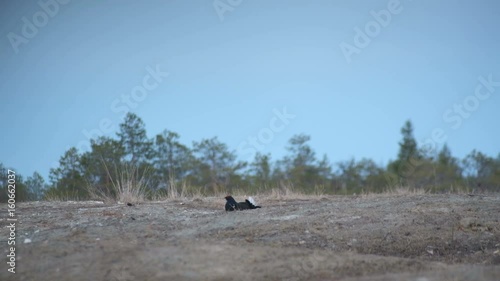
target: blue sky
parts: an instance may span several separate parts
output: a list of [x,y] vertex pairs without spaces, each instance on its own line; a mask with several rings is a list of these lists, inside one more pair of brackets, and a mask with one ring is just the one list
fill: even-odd
[[[185,144],[216,136],[246,160],[256,151],[248,141],[252,137],[258,140],[258,151],[272,154],[275,160],[284,156],[287,142],[293,134],[304,133],[312,137],[311,144],[318,155],[327,154],[332,162],[365,157],[382,164],[396,157],[401,126],[409,118],[415,126],[415,136],[420,143],[434,134],[439,142],[445,138],[454,155],[462,157],[475,148],[494,157],[499,154],[500,132],[497,125],[500,120],[500,39],[498,34],[500,1],[394,1],[267,1],[261,0],[217,1],[70,1],[42,0],[3,2],[0,12],[0,56],[1,132],[0,161],[27,176],[37,170],[45,177],[61,156],[70,146],[84,147],[88,140],[83,131],[114,136],[126,108],[144,119],[150,138],[165,129],[177,132]],[[275,113],[284,111],[292,117],[283,122]],[[347,45],[356,52],[348,55],[342,47]]]

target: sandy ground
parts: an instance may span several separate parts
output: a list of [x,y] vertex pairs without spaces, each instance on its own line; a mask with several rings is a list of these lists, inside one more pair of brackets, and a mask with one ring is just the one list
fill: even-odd
[[[261,197],[254,198],[262,204],[262,209],[225,213],[223,198],[186,199],[161,202],[150,202],[128,206],[124,204],[104,204],[100,202],[40,202],[22,203],[17,206],[18,223],[16,242],[16,274],[7,273],[7,238],[10,230],[3,226],[0,232],[3,260],[0,271],[0,280],[108,280],[112,281],[137,280],[409,280],[413,281],[450,280],[500,280],[500,195],[477,196],[459,195],[369,195],[365,196],[329,196],[306,199],[271,200]],[[5,215],[1,215],[3,225],[8,225]],[[7,206],[2,203],[1,210],[6,214]]]

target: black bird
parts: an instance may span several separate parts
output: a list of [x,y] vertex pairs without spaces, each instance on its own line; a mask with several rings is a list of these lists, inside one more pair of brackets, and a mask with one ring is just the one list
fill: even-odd
[[240,210],[253,209],[261,208],[261,206],[257,206],[253,198],[251,197],[250,197],[243,202],[236,202],[234,198],[229,195],[225,197],[226,201],[225,210],[228,211]]
[[239,210],[239,208],[238,204],[233,197],[228,195],[228,196],[225,197],[226,201],[225,208],[226,211],[230,211]]

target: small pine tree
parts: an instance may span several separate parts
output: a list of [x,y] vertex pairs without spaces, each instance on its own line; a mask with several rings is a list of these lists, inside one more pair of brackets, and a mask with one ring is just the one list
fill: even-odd
[[125,120],[120,125],[120,130],[117,134],[120,142],[124,149],[126,156],[132,165],[140,164],[146,162],[153,157],[152,145],[152,141],[147,138],[146,130],[145,125],[141,118],[134,114],[129,112],[125,117]]

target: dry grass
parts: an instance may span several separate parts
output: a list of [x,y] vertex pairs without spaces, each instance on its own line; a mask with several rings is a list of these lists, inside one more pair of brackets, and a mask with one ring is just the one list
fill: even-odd
[[148,174],[146,170],[140,173],[137,167],[133,165],[124,164],[118,169],[115,165],[115,173],[116,177],[111,176],[111,174],[107,166],[104,164],[106,171],[111,183],[111,188],[107,188],[103,190],[90,185],[87,186],[87,190],[93,199],[100,200],[106,202],[135,203],[144,202],[148,196]]
[[69,192],[60,192],[56,193],[48,191],[44,196],[43,199],[44,201],[55,202],[59,202],[76,201],[80,201],[80,199],[77,192],[75,191]]
[[[166,201],[173,200],[184,201],[201,200],[220,203],[224,201],[224,197],[229,193],[236,198],[245,198],[251,196],[262,201],[291,200],[302,200],[319,199],[331,196],[327,191],[325,186],[317,185],[305,192],[303,188],[297,188],[290,182],[281,182],[273,187],[264,186],[259,189],[250,193],[244,189],[232,189],[232,192],[228,192],[220,188],[215,191],[209,190],[203,187],[193,186],[186,181],[178,182],[174,179],[169,179],[168,184],[169,188],[165,190],[154,192],[148,192],[147,183],[147,172],[140,174],[136,167],[129,165],[123,165],[120,170],[115,167],[115,178],[112,177],[107,166],[105,166],[107,174],[112,184],[110,189],[102,190],[89,185],[88,191],[93,199],[109,202],[137,203],[149,200],[156,201]],[[369,198],[377,196],[399,196],[422,195],[430,193],[430,190],[400,186],[395,188],[387,188],[383,193],[367,192],[362,192],[358,195],[362,197]],[[60,196],[50,197],[46,198],[50,201],[67,201]],[[463,189],[450,190],[450,193],[464,193]],[[69,195],[66,197],[74,200],[75,196]]]
[[319,199],[326,196],[323,192],[321,187],[315,188],[315,192],[311,194],[307,194],[294,188],[292,184],[281,183],[275,187],[264,188],[265,191],[248,193],[248,190],[242,189],[233,189],[232,192],[225,192],[220,189],[217,193],[211,192],[204,192],[205,190],[201,187],[193,187],[183,181],[179,186],[174,182],[170,181],[170,187],[167,191],[155,194],[152,199],[155,201],[171,201],[194,202],[204,201],[206,205],[212,205],[215,207],[219,207],[225,203],[224,197],[230,194],[238,201],[242,201],[250,196],[254,198],[258,203],[270,201],[291,200],[298,200]]
[[[197,187],[189,185],[186,181],[182,181],[179,185],[173,180],[169,180],[169,185],[168,189],[157,192],[152,196],[152,200],[157,201],[177,200],[194,199],[198,199],[205,198],[209,195],[205,191],[203,187]],[[215,196],[212,192],[211,196]]]
[[400,186],[395,188],[389,189],[381,193],[365,192],[364,192],[360,194],[363,198],[367,198],[385,196],[400,196],[419,195],[423,195],[428,193],[426,190]]
[[280,182],[278,186],[271,188],[267,191],[262,192],[255,195],[257,197],[265,198],[265,201],[286,200],[301,200],[316,199],[320,199],[326,196],[328,196],[325,192],[324,186],[319,185],[315,186],[312,193],[307,193],[302,190],[295,188],[293,184],[291,183]]
[[[275,187],[263,188],[264,191],[254,193],[250,193],[246,190],[242,189],[234,189],[230,194],[237,199],[243,199],[251,196],[262,201],[297,200],[302,200],[319,199],[331,196],[339,196],[326,193],[324,186],[319,185],[314,187],[312,192],[307,193],[300,189],[294,187],[292,183],[282,183]],[[174,182],[170,182],[171,187],[168,191],[154,195],[153,201],[167,201],[171,200],[188,201],[195,200],[214,201],[224,201],[224,197],[230,193],[220,191],[216,193],[212,192],[207,192],[201,187],[193,187],[183,181],[179,186]],[[388,189],[382,193],[368,192],[362,192],[359,196],[367,198],[381,196],[401,196],[422,195],[430,193],[423,189],[418,189],[407,187],[397,187],[399,188]]]

